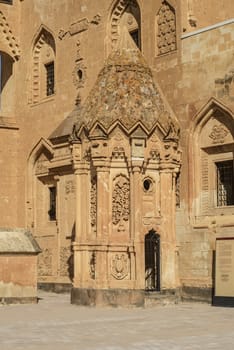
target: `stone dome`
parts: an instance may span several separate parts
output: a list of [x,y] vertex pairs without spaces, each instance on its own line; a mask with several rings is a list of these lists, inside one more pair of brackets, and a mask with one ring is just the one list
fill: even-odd
[[117,121],[122,125],[125,130],[129,133],[141,122],[147,133],[159,125],[165,137],[173,130],[174,138],[178,135],[179,129],[178,123],[161,92],[159,88],[154,82],[152,73],[140,51],[130,36],[127,30],[123,30],[116,48],[109,56],[103,68],[99,74],[97,80],[83,105],[80,109],[77,116],[77,121],[74,127],[74,131],[77,137],[83,126],[89,131],[98,122],[107,133],[111,126]]

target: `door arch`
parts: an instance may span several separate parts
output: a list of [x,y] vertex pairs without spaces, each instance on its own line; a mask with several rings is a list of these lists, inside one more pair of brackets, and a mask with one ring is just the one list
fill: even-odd
[[160,291],[160,235],[158,234],[152,228],[145,236],[145,289],[148,291]]

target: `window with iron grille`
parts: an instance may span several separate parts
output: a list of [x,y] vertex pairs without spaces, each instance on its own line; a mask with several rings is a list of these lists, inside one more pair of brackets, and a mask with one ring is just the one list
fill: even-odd
[[49,187],[49,210],[48,212],[49,216],[49,220],[51,221],[55,221],[56,219],[56,201],[57,191],[55,186],[51,187]]
[[233,168],[233,160],[227,160],[229,161],[225,161],[216,163],[217,175],[217,206],[227,206],[234,205],[234,186],[233,175],[234,177]]
[[54,94],[54,62],[52,62],[50,63],[45,65],[46,73],[46,95],[49,96]]

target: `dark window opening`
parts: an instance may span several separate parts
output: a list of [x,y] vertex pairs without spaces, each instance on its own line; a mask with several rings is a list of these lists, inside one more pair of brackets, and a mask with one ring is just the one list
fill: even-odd
[[131,31],[130,34],[133,40],[139,49],[141,48],[140,42],[140,38],[139,31],[137,28],[137,30]]
[[48,63],[50,64],[45,65],[46,71],[46,95],[49,96],[54,94],[54,62]]
[[79,81],[81,81],[83,78],[83,72],[80,68],[77,73]]
[[57,193],[55,185],[54,187],[49,187],[49,210],[48,212],[49,216],[49,220],[51,221],[55,221],[56,219],[56,199]]
[[234,177],[233,168],[233,160],[228,160],[230,161],[225,161],[216,163],[217,175],[217,206],[227,206],[234,205],[234,186],[233,175]]
[[11,0],[0,0],[0,3],[11,4],[14,2]]
[[146,191],[147,191],[151,190],[152,186],[152,184],[151,180],[147,179],[145,180],[144,180],[143,184],[145,192]]

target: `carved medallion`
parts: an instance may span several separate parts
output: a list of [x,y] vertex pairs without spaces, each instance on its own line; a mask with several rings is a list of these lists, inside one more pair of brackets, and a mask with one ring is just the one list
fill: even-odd
[[129,260],[127,254],[115,254],[112,259],[111,262],[111,273],[113,277],[119,280],[123,279],[128,275],[129,269],[128,262]]
[[220,124],[221,125],[215,125],[213,126],[211,134],[208,136],[213,140],[213,144],[216,144],[221,143],[221,144],[225,142],[225,139],[229,132],[228,131],[224,126]]

